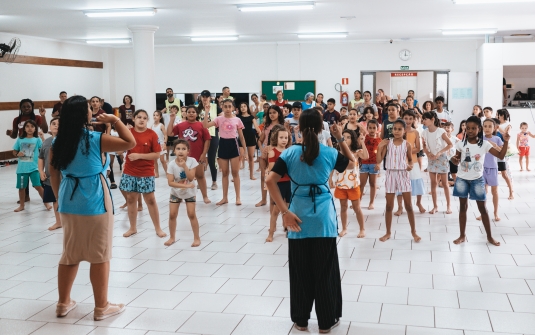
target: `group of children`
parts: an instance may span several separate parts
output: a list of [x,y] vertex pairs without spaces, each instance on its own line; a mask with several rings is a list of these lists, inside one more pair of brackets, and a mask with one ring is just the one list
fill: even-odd
[[[368,209],[374,209],[378,176],[385,169],[386,210],[385,214],[386,234],[379,240],[384,242],[391,237],[392,214],[401,215],[406,210],[414,240],[421,241],[416,232],[412,196],[416,196],[416,206],[421,214],[427,211],[421,201],[425,191],[422,173],[422,157],[427,157],[433,206],[429,213],[438,213],[437,188],[442,186],[446,202],[446,214],[452,214],[449,186],[454,186],[453,195],[460,198],[461,208],[459,216],[461,233],[455,244],[465,241],[467,199],[476,200],[489,242],[499,245],[491,236],[489,218],[485,208],[486,188],[490,186],[494,207],[494,219],[498,222],[498,171],[502,173],[510,191],[509,200],[513,198],[512,180],[506,157],[513,154],[508,142],[510,126],[508,110],[497,110],[498,120],[492,118],[492,109],[475,106],[472,116],[460,124],[458,135],[453,134],[453,124],[435,111],[430,110],[423,112],[413,107],[414,99],[410,96],[401,104],[392,100],[382,106],[388,115],[382,119],[376,108],[369,105],[344,111],[343,115],[334,110],[335,100],[329,99],[325,111],[320,103],[310,108],[322,115],[322,125],[318,133],[300,130],[300,116],[304,104],[297,102],[290,106],[280,96],[275,105],[263,104],[256,99],[251,107],[244,103],[236,107],[232,98],[221,101],[222,112],[218,115],[194,106],[185,106],[181,119],[177,123],[178,106],[170,106],[169,125],[165,126],[162,111],[153,112],[153,124],[149,127],[149,114],[144,110],[136,110],[131,117],[133,125],[130,129],[136,140],[136,146],[127,152],[119,187],[126,200],[131,228],[123,236],[128,237],[137,233],[137,216],[142,194],[158,236],[167,236],[160,226],[159,212],[154,193],[159,159],[166,173],[170,191],[169,238],[164,244],[168,246],[176,242],[176,222],[180,203],[184,200],[193,231],[193,247],[201,245],[199,227],[195,211],[197,181],[205,203],[210,203],[206,189],[205,171],[214,127],[218,130],[218,165],[222,172],[223,198],[215,205],[220,206],[229,202],[228,191],[230,182],[234,184],[236,205],[241,205],[239,169],[243,159],[247,155],[250,177],[254,181],[254,152],[257,145],[259,149],[260,185],[262,198],[256,207],[266,205],[268,200],[265,179],[283,152],[292,145],[311,143],[309,136],[317,136],[319,143],[337,148],[342,141],[346,144],[354,158],[343,172],[333,171],[328,183],[336,199],[340,201],[342,228],[338,236],[347,235],[349,202],[359,225],[358,238],[366,237],[361,203],[366,184],[370,184]],[[17,170],[17,187],[19,191],[19,206],[15,211],[24,210],[25,190],[30,179],[49,210],[53,208],[56,213],[56,223],[48,229],[62,228],[54,196],[48,182],[49,151],[60,121],[58,116],[50,121],[49,132],[52,136],[43,141],[37,136],[39,127],[33,119],[26,120],[13,148],[19,159]],[[529,172],[529,137],[535,137],[523,121],[517,141],[521,167],[524,156]],[[287,206],[291,203],[294,192],[290,176],[286,174],[276,183]],[[280,210],[270,197],[270,225],[267,242],[273,241]],[[343,127],[342,138],[334,138],[329,130],[331,126]],[[92,122],[91,126],[113,134],[113,127]],[[177,136],[170,147],[173,154],[167,163],[166,156],[170,136]],[[398,210],[393,212],[397,196]],[[98,105],[91,109],[99,112]]]

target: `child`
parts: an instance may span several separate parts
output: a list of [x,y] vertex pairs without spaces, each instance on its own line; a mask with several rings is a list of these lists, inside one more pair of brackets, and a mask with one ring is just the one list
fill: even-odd
[[[38,192],[41,198],[43,198],[43,189],[41,185],[39,169],[38,168],[38,159],[39,151],[42,145],[42,140],[37,135],[38,131],[38,127],[35,121],[29,119],[24,122],[22,133],[13,146],[13,155],[18,157],[17,172],[17,186],[19,197],[19,207],[14,210],[14,212],[24,211],[26,194],[25,190],[29,184],[30,179],[32,184],[32,185]],[[49,210],[49,206],[45,203],[45,207]]]
[[484,114],[480,105],[474,105],[473,110],[473,115],[478,117],[481,118],[485,117],[485,114]]
[[479,116],[483,119],[486,119],[494,117],[493,116],[493,111],[492,107],[485,107],[483,110],[483,117]]
[[[417,161],[421,171],[423,170],[423,157],[425,156],[423,150],[422,136],[424,129],[424,127],[421,122],[421,114],[419,113],[415,113],[414,127],[418,132],[419,136],[419,140],[420,150],[417,154]],[[425,102],[428,103],[432,103],[429,101]]]
[[[45,204],[49,203],[53,203],[53,207],[56,220],[54,224],[47,229],[51,231],[58,229],[62,227],[60,216],[57,211],[58,205],[54,194],[50,184],[50,173],[49,169],[50,161],[50,148],[51,148],[53,139],[56,137],[58,131],[59,123],[59,118],[55,116],[50,122],[49,132],[52,136],[48,138],[44,141],[40,152],[39,153],[38,167],[41,180],[43,187],[43,201]],[[49,209],[48,205],[46,209]]]
[[[498,193],[498,169],[497,158],[490,155],[485,155],[483,176],[485,183],[485,190],[489,185],[493,196],[494,214],[495,221],[500,221],[498,214],[498,204],[499,200]],[[503,141],[497,136],[495,131],[496,125],[494,119],[486,119],[483,123],[484,140],[489,141],[493,148],[499,151],[503,145]],[[475,219],[481,220],[481,215]]]
[[466,120],[462,120],[459,126],[459,129],[457,135],[456,134],[457,139],[461,141],[464,140],[464,135],[466,127]]
[[509,132],[512,127],[510,123],[510,115],[507,109],[499,109],[497,112],[497,116],[500,123],[499,124],[499,131],[502,135],[506,132]]
[[[339,234],[340,238],[347,234],[348,220],[347,216],[348,206],[348,200],[351,201],[360,229],[357,238],[365,238],[364,218],[360,204],[361,194],[359,186],[359,167],[351,161],[344,172],[333,171],[332,181],[335,188],[334,197],[340,200],[341,211],[340,215],[342,222],[342,230]],[[358,158],[364,160],[369,159],[369,155],[367,150],[363,150],[365,146],[364,136],[352,130],[344,130],[342,134],[344,138],[344,141],[352,153],[356,162]]]
[[[157,135],[160,143],[161,143],[161,150],[159,158],[165,171],[167,171],[167,165],[165,156],[166,152],[167,134],[164,121],[162,112],[158,110],[153,113],[153,120],[154,122],[151,128]],[[155,174],[155,178],[159,178],[158,158],[154,162]]]
[[500,246],[500,242],[494,240],[492,237],[489,217],[485,206],[486,196],[481,160],[484,160],[486,155],[490,154],[500,159],[504,158],[507,151],[508,143],[510,136],[508,132],[503,133],[504,141],[503,146],[500,151],[492,147],[489,141],[484,141],[481,121],[477,116],[472,116],[467,119],[466,128],[466,140],[456,143],[456,156],[452,158],[453,163],[459,165],[460,162],[460,167],[453,191],[453,196],[459,197],[460,205],[459,219],[460,227],[460,237],[453,241],[455,245],[465,242],[466,238],[465,234],[467,217],[468,201],[468,196],[472,200],[476,201],[487,236],[488,242],[496,246]]
[[[513,181],[513,177],[510,170],[509,162],[509,158],[506,152],[506,157],[503,159],[497,159],[498,168],[498,172],[500,172],[508,187],[509,191],[509,195],[508,200],[513,200],[514,198]],[[495,132],[496,136],[500,138],[503,143],[503,137],[499,130],[499,126],[500,122],[498,118],[493,118],[495,125]]]
[[392,129],[393,125],[394,122],[399,119],[399,114],[397,105],[393,104],[389,104],[388,106],[387,104],[388,117],[387,119],[383,121],[382,131],[380,137],[383,139],[389,139],[393,137]]
[[368,159],[364,159],[360,168],[360,191],[361,197],[364,193],[364,188],[366,185],[368,178],[370,185],[370,202],[368,208],[370,210],[374,209],[374,202],[377,188],[376,185],[377,176],[379,171],[376,167],[377,158],[376,157],[378,147],[381,140],[378,135],[378,124],[377,120],[370,120],[367,124],[367,133],[364,142],[368,155]]
[[343,127],[348,123],[349,119],[348,120],[348,115],[344,115],[340,117],[340,122]]
[[252,180],[257,180],[254,176],[254,153],[256,145],[256,138],[260,132],[258,125],[253,115],[251,115],[248,104],[245,102],[241,102],[239,110],[237,116],[242,122],[244,126],[243,132],[245,141],[247,146],[246,148],[241,147],[242,168],[244,168],[244,162],[247,158],[248,163],[250,178]]
[[122,235],[125,237],[129,237],[137,233],[137,204],[139,195],[142,194],[146,204],[157,235],[161,238],[167,236],[160,226],[160,222],[159,211],[156,202],[155,195],[154,160],[160,156],[161,148],[157,134],[152,130],[147,128],[148,118],[148,114],[145,110],[139,109],[133,115],[135,126],[130,130],[136,141],[136,146],[127,151],[125,162],[124,170],[119,187],[127,201],[128,213],[130,224],[130,229]]
[[[421,170],[417,161],[417,153],[420,152],[420,137],[418,131],[413,127],[416,116],[413,110],[408,110],[403,113],[403,119],[406,126],[405,131],[407,143],[411,145],[412,151],[413,168],[411,169],[409,174],[411,187],[411,195],[417,197],[416,205],[421,213],[425,213],[426,209],[422,206],[421,202],[422,196],[425,192],[425,188],[421,174]],[[402,193],[397,192],[398,210],[393,215],[399,216],[403,214]]]
[[444,129],[440,128],[440,121],[435,112],[427,112],[423,114],[423,122],[427,129],[425,129],[422,135],[424,151],[428,158],[428,167],[431,183],[431,191],[433,202],[433,209],[428,213],[433,214],[438,213],[437,194],[437,175],[441,178],[447,205],[446,215],[452,213],[450,201],[450,196],[447,177],[449,169],[449,161],[446,153],[452,148],[452,144]]
[[519,152],[519,157],[520,171],[523,171],[523,165],[522,161],[525,156],[526,162],[526,170],[530,172],[529,165],[529,160],[530,150],[529,141],[529,137],[535,138],[535,135],[528,131],[528,125],[525,121],[520,124],[520,132],[517,136],[517,148]]
[[453,129],[454,131],[453,123],[449,122],[447,122],[443,125],[444,131],[445,129],[446,134],[452,143],[452,148],[447,152],[447,156],[449,164],[449,172],[451,176],[451,179],[448,178],[448,185],[450,186],[454,186],[454,184],[458,170],[457,166],[451,162],[451,158],[456,155],[455,154],[455,144],[460,140],[456,137],[458,136],[453,135]]
[[[182,117],[176,117],[176,116],[179,112],[179,107],[175,105],[171,105],[169,108],[169,112],[164,114],[164,118],[162,123],[168,122],[168,128],[169,126],[173,127],[180,123],[182,119]],[[176,136],[170,136],[168,133],[168,139],[166,145],[167,145],[166,156],[166,160],[169,161],[170,152],[173,146],[174,141],[175,141],[179,138]],[[170,121],[170,117],[171,115],[175,115],[174,123]],[[173,152],[171,155],[174,154]]]
[[[212,138],[208,129],[204,128],[203,123],[198,121],[200,117],[198,108],[190,104],[186,109],[186,120],[172,127],[168,126],[168,134],[175,136],[188,142],[189,146],[188,154],[198,162],[195,173],[195,176],[205,204],[211,203],[207,193],[207,185],[205,175],[208,154],[210,149]],[[176,116],[171,112],[170,121],[172,123]]]
[[[374,112],[373,108],[368,106],[364,110],[362,117],[362,121],[359,122],[361,132],[362,131],[365,135],[366,133],[367,125],[370,120],[374,120],[375,119]],[[377,133],[380,133],[382,128],[380,124],[378,124]]]
[[222,169],[223,197],[216,205],[219,206],[228,203],[229,172],[229,165],[233,176],[236,199],[236,206],[241,205],[240,190],[239,163],[240,165],[239,148],[237,142],[238,138],[242,145],[242,147],[246,147],[245,141],[243,135],[242,129],[244,128],[242,121],[233,115],[234,106],[233,101],[229,99],[225,99],[222,103],[224,115],[219,116],[209,123],[208,118],[204,118],[203,123],[204,128],[209,128],[213,126],[218,127],[220,139],[218,153],[218,158],[219,165]]
[[195,210],[196,200],[196,189],[194,181],[197,166],[199,165],[195,158],[189,156],[190,147],[189,142],[183,139],[175,140],[173,151],[177,157],[169,163],[167,174],[168,184],[171,188],[171,192],[169,202],[169,223],[170,239],[163,244],[169,246],[176,242],[176,234],[177,218],[180,204],[183,200],[186,205],[187,214],[189,218],[194,237],[191,247],[198,247],[201,243],[199,232],[199,224],[197,219]]
[[[314,300],[317,311],[318,326],[321,333],[327,333],[333,328],[339,325],[342,312],[342,300],[340,274],[336,242],[337,235],[338,237],[336,211],[328,183],[330,173],[334,168],[339,172],[345,171],[350,161],[355,161],[353,156],[343,139],[341,126],[337,125],[331,127],[332,134],[340,144],[341,153],[319,143],[318,135],[322,130],[322,116],[311,108],[302,112],[299,122],[303,137],[303,146],[294,145],[283,152],[269,174],[266,183],[273,200],[282,214],[284,226],[288,228],[289,269],[291,318],[298,330],[307,330],[311,310]],[[288,209],[276,183],[286,174],[291,177],[292,192],[294,196]]]
[[[271,132],[270,145],[270,149],[268,155],[268,163],[267,172],[269,173],[273,167],[283,151],[287,149],[289,142],[289,131],[281,125],[276,125]],[[281,195],[287,206],[289,206],[291,201],[291,184],[289,176],[286,174],[278,181],[277,185],[280,191]],[[274,233],[276,230],[276,222],[280,211],[273,201],[271,201],[270,208],[270,227],[268,237],[266,238],[266,242],[272,242]]]
[[383,139],[379,145],[377,157],[377,165],[376,169],[379,169],[382,161],[386,157],[386,179],[385,183],[386,195],[386,210],[385,214],[386,234],[378,240],[384,242],[390,238],[391,234],[392,214],[396,192],[401,192],[404,200],[411,228],[411,232],[415,242],[419,242],[421,239],[416,232],[414,213],[412,208],[411,197],[410,171],[413,167],[412,148],[411,144],[404,140],[404,136],[406,125],[403,120],[395,120],[392,124],[392,132],[393,138],[389,139]]

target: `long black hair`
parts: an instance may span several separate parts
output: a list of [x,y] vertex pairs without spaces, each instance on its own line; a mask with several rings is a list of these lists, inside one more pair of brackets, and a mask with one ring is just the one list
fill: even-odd
[[[474,115],[471,115],[466,121],[467,126],[469,122],[470,123],[473,123],[477,125],[479,129],[478,134],[478,141],[477,143],[479,147],[481,147],[483,143],[483,139],[484,137],[482,124],[480,118]],[[465,132],[465,140],[464,138],[463,148],[467,143],[468,139]]]
[[[436,113],[437,112],[432,111],[430,112],[424,112],[422,116],[422,119],[427,119],[431,120],[434,119],[434,121],[433,122],[436,127],[440,127],[440,121]],[[481,123],[480,124],[481,126]]]
[[63,104],[61,121],[59,125],[58,132],[52,147],[55,153],[52,158],[51,165],[58,170],[66,169],[78,153],[80,141],[84,141],[85,145],[81,147],[82,154],[88,156],[90,147],[89,138],[90,135],[87,129],[88,125],[88,106],[87,99],[82,96],[74,96],[67,99]]
[[250,115],[252,115],[248,104],[247,102],[241,102],[238,109],[238,116],[242,116],[241,106],[244,105],[245,105],[247,109],[247,113]]
[[315,159],[318,157],[320,149],[318,136],[317,134],[321,132],[323,128],[323,120],[322,116],[318,113],[316,109],[311,109],[303,111],[299,119],[299,128],[303,135],[303,140],[302,153],[301,160],[308,164],[310,166],[312,166]]
[[28,99],[22,99],[19,104],[19,114],[17,120],[17,124],[20,124],[20,120],[23,115],[22,109],[22,105],[25,103],[30,103],[31,107],[32,107],[32,111],[29,115],[31,120],[35,120],[34,108],[34,104],[32,100],[27,98]]
[[268,110],[268,115],[265,115],[264,118],[265,127],[269,127],[271,125],[272,121],[270,117],[269,116],[269,110],[273,109],[274,110],[278,113],[278,123],[283,125],[284,123],[284,115],[282,111],[279,106],[274,105],[270,105],[269,109]]
[[341,133],[344,134],[346,133],[350,135],[351,140],[351,144],[349,147],[349,148],[351,152],[355,152],[360,149],[358,142],[359,135],[353,130],[349,129],[346,129]]
[[24,124],[23,128],[22,129],[22,133],[20,137],[21,139],[27,137],[27,133],[25,128],[27,124],[31,124],[34,126],[35,130],[32,136],[34,137],[38,137],[38,134],[39,128],[35,121],[33,120],[27,120]]
[[[96,98],[97,100],[98,98],[100,103],[101,100],[102,99],[97,96],[93,96],[93,98],[92,96],[90,100],[89,98],[90,106],[90,107],[93,113],[95,112],[91,104],[91,101]],[[101,108],[101,106],[99,106],[97,111],[96,112],[98,112],[98,110],[102,109]]]
[[500,115],[504,117],[504,121],[509,121],[510,123],[510,114],[507,109],[503,108],[505,109],[501,109],[497,110],[497,116],[501,116]]

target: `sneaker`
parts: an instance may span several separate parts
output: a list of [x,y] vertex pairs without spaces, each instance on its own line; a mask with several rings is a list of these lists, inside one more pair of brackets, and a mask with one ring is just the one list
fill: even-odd
[[113,304],[108,302],[107,306],[103,308],[99,308],[95,307],[94,312],[94,320],[97,321],[103,320],[110,317],[117,315],[123,312],[124,312],[125,308],[124,304]]
[[325,330],[319,329],[319,333],[323,334],[330,333],[332,329],[333,329],[338,326],[339,326],[340,322],[340,320],[338,319],[335,324],[328,329]]
[[218,188],[217,183],[213,183],[211,187],[211,190],[217,190]]
[[72,310],[77,307],[77,305],[76,301],[72,300],[71,301],[69,304],[66,304],[58,303],[56,309],[56,313],[57,317],[64,317]]

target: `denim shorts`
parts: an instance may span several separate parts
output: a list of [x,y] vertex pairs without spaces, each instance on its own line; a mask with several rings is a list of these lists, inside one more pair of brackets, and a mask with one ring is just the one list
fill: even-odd
[[123,173],[119,187],[120,190],[127,192],[144,193],[151,193],[155,191],[155,179],[153,176],[149,177],[136,177],[128,175]]
[[379,171],[375,170],[375,168],[376,164],[362,164],[360,168],[360,173],[377,174],[379,174]]
[[457,177],[455,183],[453,192],[453,196],[461,198],[469,198],[470,200],[481,201],[486,201],[485,181],[483,177],[473,180],[467,180]]

